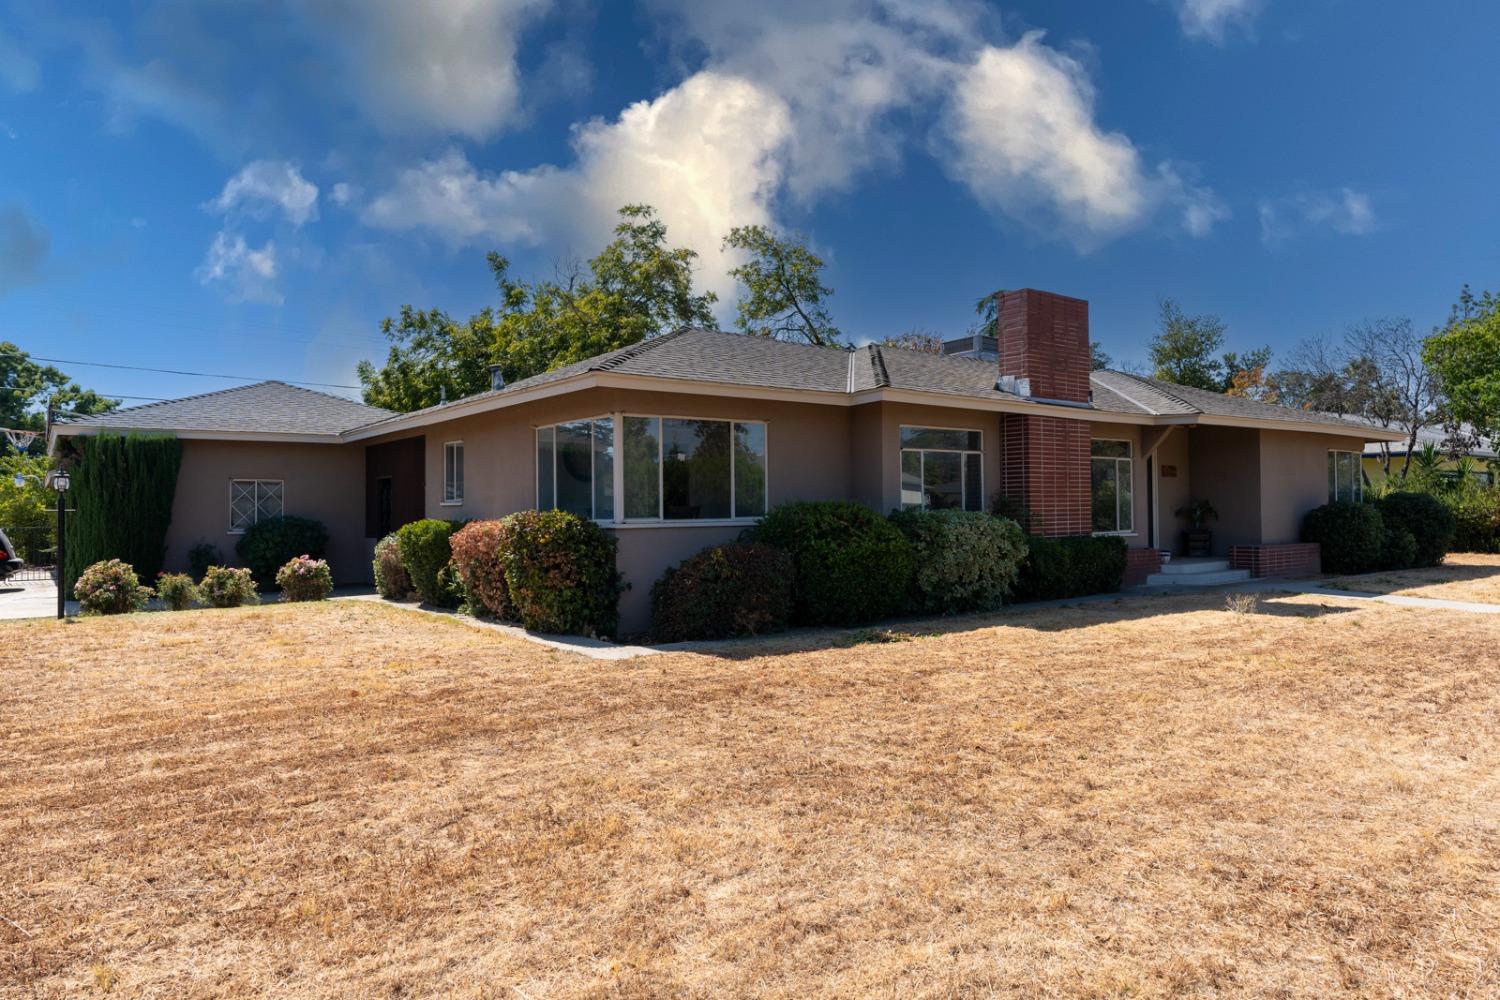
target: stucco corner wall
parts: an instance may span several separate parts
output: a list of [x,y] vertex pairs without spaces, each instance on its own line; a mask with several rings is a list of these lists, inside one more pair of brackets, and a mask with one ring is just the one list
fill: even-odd
[[1363,440],[1356,437],[1267,430],[1261,432],[1260,474],[1263,485],[1262,513],[1262,544],[1285,544],[1300,542],[1302,520],[1307,512],[1328,502],[1328,451],[1362,452]]
[[235,479],[281,480],[284,484],[284,514],[321,520],[330,534],[328,561],[337,583],[369,583],[371,576],[369,548],[364,537],[364,454],[362,445],[268,443],[184,440],[183,456],[166,544],[165,565],[169,570],[188,570],[188,552],[198,541],[206,541],[218,548],[226,564],[240,565],[234,548],[241,536],[229,532],[229,483]]

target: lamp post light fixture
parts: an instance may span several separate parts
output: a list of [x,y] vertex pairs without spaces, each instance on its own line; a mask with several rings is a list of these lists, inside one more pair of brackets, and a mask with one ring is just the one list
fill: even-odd
[[57,497],[57,617],[60,621],[65,618],[66,594],[65,547],[66,513],[66,494],[71,484],[69,474],[63,470],[58,470],[51,476],[51,485]]

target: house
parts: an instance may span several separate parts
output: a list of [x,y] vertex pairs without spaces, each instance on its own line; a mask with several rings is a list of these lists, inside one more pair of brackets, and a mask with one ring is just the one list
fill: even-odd
[[[1372,484],[1384,482],[1386,478],[1386,454],[1390,456],[1391,476],[1398,479],[1407,455],[1407,442],[1404,438],[1396,443],[1375,441],[1366,443],[1363,452],[1363,468],[1366,481]],[[1471,427],[1465,425],[1460,432],[1474,443],[1463,449],[1462,454],[1471,459],[1470,476],[1481,485],[1495,485],[1500,464],[1495,442],[1473,435]],[[1452,441],[1447,430],[1441,427],[1424,427],[1418,431],[1412,463],[1415,470],[1417,455],[1430,445],[1441,458],[1439,474],[1456,481],[1460,474],[1458,463],[1452,453]]]
[[1008,495],[1034,513],[1036,529],[1055,536],[1096,532],[1124,537],[1130,547],[1129,580],[1140,580],[1160,566],[1158,548],[1176,550],[1181,532],[1173,511],[1191,499],[1207,499],[1218,509],[1213,551],[1257,575],[1319,570],[1317,548],[1298,542],[1303,513],[1331,498],[1358,495],[1360,455],[1370,431],[1338,419],[1158,382],[1121,372],[1090,372],[1088,305],[1082,300],[1030,289],[1001,294],[997,341],[953,344],[943,356],[882,347],[824,348],[690,328],[503,386],[416,412],[397,414],[273,382],[71,420],[51,428],[51,447],[72,438],[87,462],[86,435],[129,430],[172,432],[185,442],[167,545],[167,566],[182,567],[193,544],[206,539],[231,556],[235,536],[259,518],[285,513],[322,519],[332,535],[329,559],[340,581],[367,579],[374,541],[417,517],[489,518],[532,507],[565,509],[597,520],[619,540],[619,565],[629,586],[621,603],[622,629],[638,630],[648,623],[650,587],[666,568],[710,545],[730,540],[772,506],[797,499],[854,499],[881,511],[907,506],[985,510],[993,493]]

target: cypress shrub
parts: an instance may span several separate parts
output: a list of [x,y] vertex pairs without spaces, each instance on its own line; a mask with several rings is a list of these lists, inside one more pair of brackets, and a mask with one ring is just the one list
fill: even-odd
[[1309,512],[1303,520],[1302,541],[1320,544],[1323,571],[1330,573],[1364,573],[1380,568],[1385,541],[1385,525],[1380,513],[1372,504],[1335,502],[1321,506]]
[[1452,511],[1442,502],[1429,494],[1405,491],[1388,494],[1374,502],[1388,529],[1403,529],[1415,539],[1415,557],[1405,565],[1427,567],[1438,565],[1453,546],[1457,529],[1456,519]]
[[325,556],[329,537],[326,527],[318,520],[292,516],[264,518],[247,529],[236,544],[236,554],[250,570],[257,586],[263,593],[278,587],[277,574],[286,563],[300,555],[320,559]]
[[792,556],[796,571],[795,621],[800,624],[852,625],[890,617],[904,610],[913,571],[912,546],[895,526],[868,507],[853,501],[791,502],[773,509],[754,527],[747,530],[743,539],[782,548]]
[[667,571],[652,587],[652,632],[658,641],[716,639],[773,632],[786,629],[792,607],[794,569],[791,557],[785,551],[756,543],[732,543],[706,549]]
[[70,472],[71,488],[64,498],[75,511],[68,519],[64,590],[90,565],[116,558],[132,566],[140,576],[152,580],[162,571],[166,533],[170,523],[182,453],[182,443],[174,436],[133,434],[127,435],[105,434],[84,438],[81,443],[81,457]]
[[926,613],[959,613],[1000,608],[1015,583],[1019,567],[1026,550],[1021,529],[1014,521],[975,511],[940,510],[936,511],[896,511],[889,516],[892,524],[909,540],[915,555],[910,602],[910,609]]

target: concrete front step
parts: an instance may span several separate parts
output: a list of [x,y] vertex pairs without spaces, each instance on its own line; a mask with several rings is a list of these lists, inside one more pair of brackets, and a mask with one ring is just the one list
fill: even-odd
[[1230,569],[1229,560],[1209,558],[1177,558],[1163,565],[1160,572],[1167,575],[1190,575],[1222,572]]
[[1251,571],[1229,569],[1226,561],[1221,570],[1195,571],[1184,573],[1174,573],[1164,572],[1149,575],[1144,583],[1148,586],[1168,586],[1187,587],[1216,586],[1244,582],[1251,579]]

